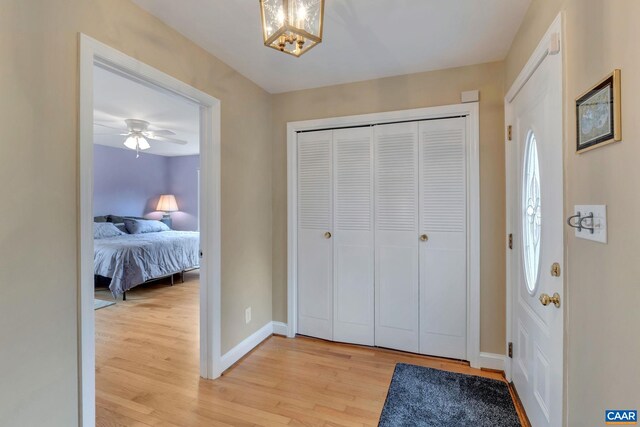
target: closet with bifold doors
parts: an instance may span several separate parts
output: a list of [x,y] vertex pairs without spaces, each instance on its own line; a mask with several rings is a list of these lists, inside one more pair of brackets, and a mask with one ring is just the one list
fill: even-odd
[[466,117],[416,121],[317,131],[298,132],[297,141],[297,333],[333,341],[389,348],[451,358],[466,359],[467,311],[467,152]]

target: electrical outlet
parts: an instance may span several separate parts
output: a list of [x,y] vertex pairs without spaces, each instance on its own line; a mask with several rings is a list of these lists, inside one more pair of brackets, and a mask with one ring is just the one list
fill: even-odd
[[251,322],[251,307],[247,307],[245,311],[245,323],[248,324]]

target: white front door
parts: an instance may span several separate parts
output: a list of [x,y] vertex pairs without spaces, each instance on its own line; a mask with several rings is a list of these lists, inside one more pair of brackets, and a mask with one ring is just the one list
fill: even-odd
[[[547,56],[508,107],[512,113],[513,136],[510,162],[514,165],[512,180],[515,186],[509,204],[514,237],[510,279],[512,300],[511,336],[513,341],[512,380],[533,427],[557,427],[562,425],[563,339],[563,171],[562,91],[562,56],[557,54]],[[559,297],[559,307],[546,297]]]

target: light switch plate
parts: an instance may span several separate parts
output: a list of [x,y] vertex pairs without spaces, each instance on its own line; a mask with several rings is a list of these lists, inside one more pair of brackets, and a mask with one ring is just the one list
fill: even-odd
[[582,225],[586,227],[593,227],[594,231],[592,234],[590,230],[584,229],[581,230],[575,229],[575,236],[580,238],[607,244],[607,222],[606,205],[576,205],[574,208],[574,215],[580,213],[583,218],[593,213],[593,220],[587,219],[582,222]]

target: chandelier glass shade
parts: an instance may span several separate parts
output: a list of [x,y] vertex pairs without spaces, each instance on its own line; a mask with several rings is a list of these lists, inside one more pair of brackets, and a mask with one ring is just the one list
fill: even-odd
[[260,0],[264,41],[264,45],[286,53],[298,57],[317,45],[322,41],[324,9],[324,0]]

